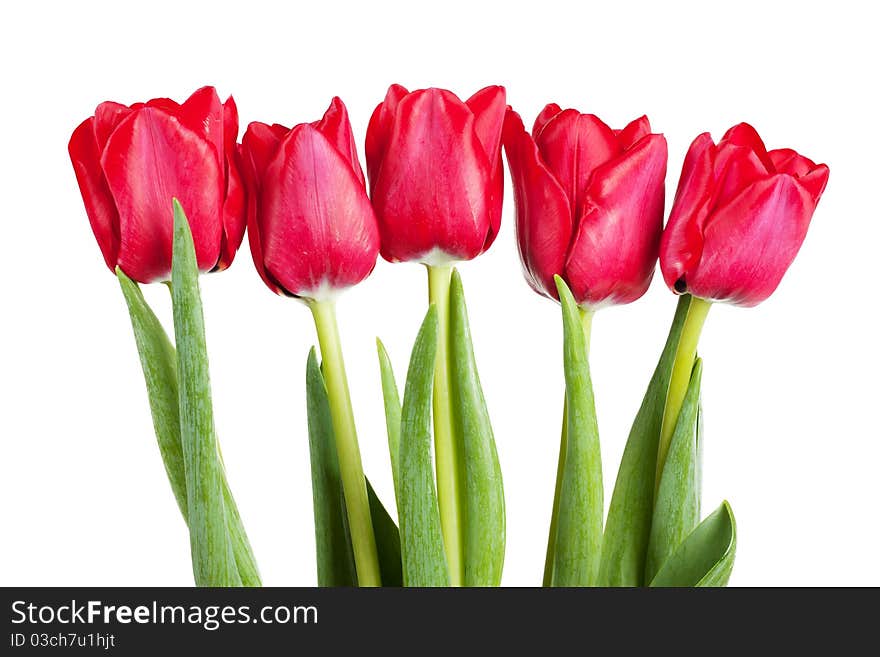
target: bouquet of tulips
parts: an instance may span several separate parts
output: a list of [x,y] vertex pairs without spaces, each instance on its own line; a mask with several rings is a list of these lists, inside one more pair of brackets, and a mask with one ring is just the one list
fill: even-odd
[[[317,576],[320,586],[498,586],[501,580],[505,549],[505,503],[496,446],[474,354],[462,279],[454,264],[475,258],[491,246],[502,224],[504,150],[513,186],[519,256],[528,285],[561,305],[565,387],[560,447],[543,578],[544,586],[726,586],[735,557],[736,525],[728,502],[701,516],[701,360],[697,354],[699,336],[712,302],[754,306],[772,294],[800,248],[830,171],[790,149],[768,150],[749,124],[733,126],[717,144],[707,132],[694,139],[683,164],[678,189],[664,228],[667,143],[643,115],[618,131],[591,115],[550,104],[539,114],[530,133],[506,101],[505,88],[491,85],[463,101],[449,91],[436,88],[412,91],[393,84],[370,118],[365,145],[367,176],[362,170],[346,107],[335,97],[321,120],[293,126],[252,122],[238,143],[238,114],[232,97],[222,104],[214,88],[201,88],[181,104],[162,98],[134,105],[103,102],[71,135],[69,152],[95,238],[125,297],[145,379],[157,442],[170,484],[189,532],[194,580],[198,586],[260,586],[262,577],[226,476],[214,422],[198,275],[228,268],[247,231],[254,267],[273,293],[300,301],[312,312],[320,353],[308,351],[306,366],[307,435],[312,477]],[[369,276],[380,253],[389,262],[420,262],[427,267],[428,309],[415,336],[402,393],[382,342],[377,344],[394,494],[393,505],[380,501],[363,469],[335,311],[340,293]],[[666,286],[679,297],[667,338],[628,437],[606,518],[598,426],[589,365],[590,331],[595,313],[606,305],[631,303],[647,292],[658,258]],[[173,340],[144,300],[139,284],[167,283],[173,308]],[[559,427],[549,410],[547,427]]]

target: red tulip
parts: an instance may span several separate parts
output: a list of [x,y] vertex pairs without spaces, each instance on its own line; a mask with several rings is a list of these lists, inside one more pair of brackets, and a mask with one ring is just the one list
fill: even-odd
[[803,242],[813,213],[828,180],[829,170],[825,164],[817,165],[789,148],[767,151],[755,128],[742,122],[728,131],[716,146],[708,133],[701,134],[692,143],[685,160],[674,204],[662,239],[660,259],[663,276],[669,288],[680,294],[687,293],[710,300],[752,306],[764,300],[775,290]]
[[69,143],[69,152],[95,237],[111,271],[118,265],[128,276],[142,283],[165,280],[170,276],[173,223],[172,198],[177,197],[187,213],[193,235],[198,265],[202,271],[228,268],[242,240],[245,228],[245,199],[235,155],[238,121],[236,106],[231,97],[222,105],[213,87],[203,87],[181,104],[162,97],[128,107],[114,102],[100,103],[93,115],[76,128]]
[[318,300],[339,289],[354,285],[367,277],[374,268],[379,248],[379,235],[373,210],[368,199],[346,108],[339,98],[334,98],[321,121],[297,125],[292,130],[277,124],[251,123],[243,137],[242,152],[248,190],[248,234],[255,266],[266,284],[277,293]]
[[430,264],[472,259],[487,249],[494,240],[500,226],[503,189],[503,174],[500,151],[501,132],[505,108],[505,89],[499,86],[486,87],[464,102],[449,91],[434,88],[409,92],[399,85],[392,85],[371,117],[366,137],[366,155],[372,200],[379,222],[382,256],[389,261],[418,261]]
[[520,115],[508,108],[504,128],[504,143],[514,187],[519,252],[527,282],[539,293],[558,299],[554,275],[562,276],[580,305],[594,309],[603,305],[633,302],[645,293],[653,275],[662,229],[667,148],[663,135],[652,134],[647,117],[636,119],[621,130],[613,130],[595,116],[548,104],[536,119],[531,137],[525,130]]

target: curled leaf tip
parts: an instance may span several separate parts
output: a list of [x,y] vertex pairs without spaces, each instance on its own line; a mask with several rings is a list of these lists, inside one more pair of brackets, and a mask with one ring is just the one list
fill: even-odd
[[553,278],[558,291],[559,291],[560,295],[564,292],[562,291],[569,292],[568,287],[564,280],[560,275],[556,274]]
[[559,296],[560,301],[563,305],[568,304],[577,305],[571,292],[568,286],[562,277],[557,274],[554,278]]

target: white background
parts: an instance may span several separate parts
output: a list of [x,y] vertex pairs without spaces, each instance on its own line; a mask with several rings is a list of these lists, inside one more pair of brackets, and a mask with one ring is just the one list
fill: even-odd
[[[465,97],[486,84],[501,83],[528,125],[550,100],[596,114],[616,128],[644,112],[669,142],[668,199],[673,194],[683,156],[693,136],[708,129],[716,137],[742,119],[754,124],[771,148],[789,146],[831,167],[831,179],[799,256],[774,296],[757,308],[713,307],[701,343],[706,424],[704,510],[730,499],[738,519],[739,547],[732,585],[878,585],[878,435],[877,256],[878,242],[876,61],[880,61],[869,3],[740,2],[735,5],[607,2],[270,3],[152,2],[6,3],[0,13],[2,280],[0,388],[0,522],[0,583],[7,585],[188,585],[191,581],[187,535],[163,472],[124,300],[91,235],[65,146],[73,128],[106,98],[127,103],[163,95],[181,100],[204,83],[236,97],[244,128],[251,119],[291,124],[318,119],[333,94],[347,102],[360,148],[370,113],[391,84],[447,87]],[[202,278],[217,423],[229,475],[267,585],[312,585],[316,582],[304,394],[305,357],[315,337],[307,308],[271,294],[255,274],[246,243],[230,271]],[[508,517],[505,585],[540,584],[556,461],[563,387],[558,306],[530,291],[521,276],[514,245],[513,208],[508,184],[501,235],[488,254],[462,266],[480,370],[504,472]],[[339,312],[365,467],[386,502],[392,496],[374,338],[382,335],[402,380],[411,344],[426,305],[426,277],[421,267],[380,262],[370,279],[341,298]],[[609,500],[625,438],[664,340],[676,301],[658,276],[645,298],[629,306],[602,310],[594,321],[592,360]],[[164,320],[171,318],[166,289],[154,285],[145,292]]]

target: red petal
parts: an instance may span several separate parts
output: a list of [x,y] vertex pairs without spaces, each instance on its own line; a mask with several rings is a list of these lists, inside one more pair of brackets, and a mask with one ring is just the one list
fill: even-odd
[[617,140],[612,130],[594,115],[580,114],[575,110],[570,109],[559,113],[544,126],[536,140],[544,161],[563,187],[569,200],[573,217],[578,213],[592,171],[598,166],[608,161],[619,152]]
[[365,152],[367,172],[372,193],[386,149],[399,103],[409,93],[407,89],[397,84],[392,84],[387,91],[385,100],[375,108],[368,125],[365,144]]
[[226,155],[235,152],[239,129],[239,118],[236,103],[231,95],[222,106],[223,122],[222,126],[223,132],[223,150]]
[[453,259],[469,260],[481,252],[490,229],[491,165],[486,158],[473,126],[475,118],[469,108],[450,92],[438,89],[414,91],[400,101],[379,175],[373,183],[373,198],[382,236],[382,256],[391,261],[419,260],[436,250]]
[[126,106],[115,102],[107,101],[98,105],[95,111],[95,120],[94,129],[98,151],[102,152],[113,131],[120,122],[130,114],[133,110]]
[[192,231],[199,268],[203,271],[211,270],[218,261],[221,233],[221,216],[224,187],[223,174],[216,157],[214,146],[199,135],[186,128],[175,118],[161,110],[145,107],[126,118],[114,131],[102,156],[102,166],[120,217],[120,242],[119,265],[129,276],[143,283],[167,279],[170,272],[172,231],[172,198],[177,197],[187,214]]
[[755,305],[766,298],[775,290],[798,251],[805,237],[815,206],[808,192],[787,174],[778,174],[757,182],[717,210],[705,228],[702,258],[687,279],[687,290],[699,297],[747,306]]
[[228,171],[226,193],[223,208],[223,231],[221,237],[220,256],[215,270],[223,270],[230,266],[243,239],[247,220],[246,192],[239,165],[235,162],[238,158],[234,153],[228,156]]
[[312,296],[328,289],[346,288],[363,280],[374,267],[379,246],[379,238],[374,215],[363,186],[337,148],[310,124],[295,126],[284,140],[266,171],[263,183],[259,222],[263,257],[266,269],[290,293],[300,296]]
[[[262,243],[258,219],[259,215],[260,185],[256,177],[255,166],[251,153],[241,144],[238,148],[238,156],[242,163],[242,176],[246,189],[247,227],[247,234],[253,262],[258,273],[269,288],[277,294],[282,295],[286,293],[283,289],[266,271],[263,256]],[[244,140],[249,138],[246,132]]]
[[214,87],[202,87],[193,93],[180,107],[176,114],[182,124],[197,134],[202,136],[215,147],[218,159],[222,158],[224,139],[224,121],[225,117],[224,108]]
[[790,174],[799,180],[810,193],[816,203],[827,185],[829,171],[827,165],[822,164],[816,165],[813,161],[791,149],[775,149],[768,154],[774,165],[777,172]]
[[489,161],[493,161],[500,153],[502,128],[505,116],[506,102],[506,94],[503,86],[489,86],[477,92],[465,102],[475,116],[474,128]]
[[503,189],[503,167],[501,157],[501,139],[506,107],[506,93],[503,86],[490,86],[479,91],[465,102],[475,115],[474,127],[480,141],[483,146],[488,160],[493,166],[489,194],[487,205],[489,209],[489,230],[480,252],[485,252],[492,244],[500,228],[502,213]]
[[562,111],[561,107],[555,103],[548,103],[537,116],[533,125],[532,134],[533,139],[538,139],[540,133],[548,122]]
[[765,146],[757,131],[749,124],[743,122],[732,127],[726,132],[719,144],[719,149],[726,142],[747,148],[755,153],[758,158],[763,164],[768,172],[772,173],[774,171],[772,162],[768,154]]
[[483,245],[480,250],[480,253],[487,251],[495,240],[499,231],[502,218],[503,193],[504,189],[504,179],[502,159],[500,149],[499,151],[490,178],[489,187],[487,191],[487,196],[486,203],[488,211],[488,230]]
[[736,145],[728,141],[720,144],[715,155],[714,164],[715,179],[713,197],[709,207],[714,207],[723,204],[757,180],[764,178],[774,170],[768,169],[755,152],[749,148]]
[[252,161],[254,170],[255,178],[257,182],[261,180],[281,141],[290,130],[278,124],[271,125],[259,122],[251,122],[248,127],[242,140],[242,146],[247,158]]
[[667,160],[667,148],[665,138],[657,133],[642,139],[626,153],[595,170],[584,203],[584,208],[565,265],[566,279],[576,300],[582,305],[596,306],[611,303],[629,303],[641,297],[648,288],[655,268],[663,224],[665,179]]
[[798,178],[798,182],[809,192],[814,203],[818,202],[827,184],[830,172],[828,165],[821,164],[807,174]]
[[246,211],[246,194],[241,169],[241,162],[236,143],[238,132],[238,119],[237,108],[231,95],[223,105],[223,126],[224,160],[226,188],[223,210],[223,230],[221,241],[220,259],[216,266],[216,270],[223,270],[231,264],[244,236],[247,218]]
[[708,213],[713,183],[713,161],[716,149],[709,133],[702,133],[692,143],[685,158],[676,194],[666,227],[661,238],[660,263],[664,279],[669,288],[674,291],[676,283],[685,276],[693,263],[699,259],[702,247],[702,225]]
[[644,136],[651,134],[651,129],[648,117],[644,115],[631,122],[620,131],[615,131],[620,149],[625,150],[630,148]]
[[256,268],[264,282],[277,294],[285,294],[284,290],[265,269],[259,225],[261,190],[262,179],[269,164],[274,158],[281,141],[290,130],[278,124],[270,125],[253,121],[248,127],[238,150],[242,164],[243,179],[247,190],[246,198],[247,210],[247,230],[252,257]]
[[526,279],[531,287],[541,294],[554,298],[558,297],[553,275],[562,274],[572,230],[572,220],[569,203],[564,191],[541,159],[537,146],[525,130],[520,115],[508,108],[505,120],[503,138],[512,181],[516,208],[516,231],[520,258]]
[[311,125],[320,131],[337,149],[340,153],[349,163],[356,176],[364,184],[364,176],[358,159],[357,150],[346,107],[339,97],[334,97],[323,117],[320,121],[313,122]]
[[91,116],[76,128],[71,137],[68,149],[92,229],[106,263],[112,271],[116,266],[119,249],[119,217],[111,194],[101,169],[100,154],[95,133],[95,119]]
[[173,100],[168,98],[155,98],[142,103],[136,103],[131,106],[131,109],[135,110],[144,107],[152,107],[157,108],[175,115],[179,113],[181,106],[180,104]]

